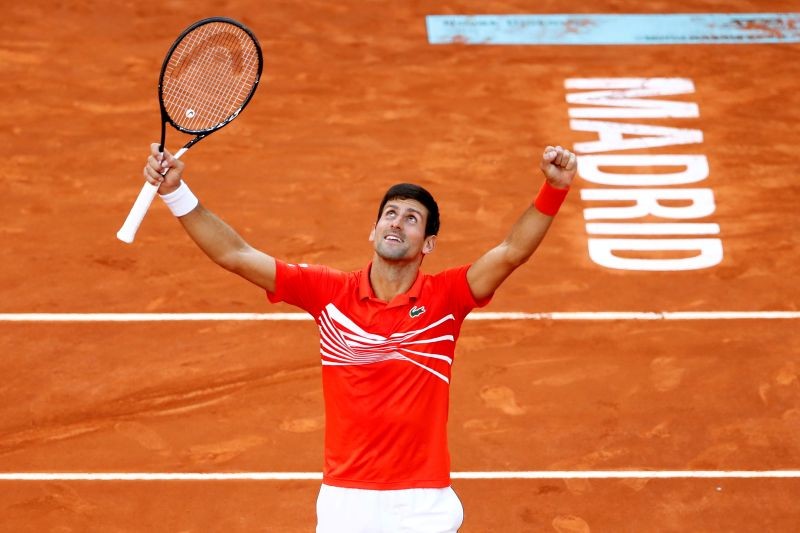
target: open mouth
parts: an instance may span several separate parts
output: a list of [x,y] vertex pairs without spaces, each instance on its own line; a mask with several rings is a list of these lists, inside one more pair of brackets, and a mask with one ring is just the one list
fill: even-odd
[[397,242],[401,243],[403,242],[401,238],[396,235],[390,234],[391,235],[386,235],[384,238],[385,241]]

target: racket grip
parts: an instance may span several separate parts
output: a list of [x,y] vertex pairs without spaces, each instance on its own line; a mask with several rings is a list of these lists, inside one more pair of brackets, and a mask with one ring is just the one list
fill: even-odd
[[[117,238],[122,241],[129,244],[133,242],[135,235],[139,228],[151,204],[157,193],[159,186],[145,182],[123,225],[117,233]],[[173,156],[176,159],[180,158],[189,148],[183,147]]]
[[149,182],[145,182],[124,223],[117,233],[117,238],[122,241],[129,244],[133,242],[135,235],[139,228],[151,204],[157,193],[159,186],[150,184]]

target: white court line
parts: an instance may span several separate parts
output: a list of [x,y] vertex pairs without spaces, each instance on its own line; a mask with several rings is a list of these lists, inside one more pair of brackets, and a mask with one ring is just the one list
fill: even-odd
[[[474,312],[467,316],[467,320],[533,320],[578,321],[651,320],[755,320],[796,319],[800,318],[800,311],[706,311],[672,312],[550,312],[536,313],[514,312]],[[311,316],[305,313],[0,313],[0,322],[154,322],[177,321],[301,321],[312,320]]]
[[[765,479],[771,478],[794,479],[800,478],[800,470],[777,470],[755,471],[748,470],[732,471],[709,470],[611,470],[609,471],[517,471],[495,472],[455,472],[450,475],[452,479],[488,480],[495,479],[535,479],[544,480],[567,479]],[[217,481],[322,480],[322,474],[315,472],[240,472],[238,473],[0,473],[0,481]]]

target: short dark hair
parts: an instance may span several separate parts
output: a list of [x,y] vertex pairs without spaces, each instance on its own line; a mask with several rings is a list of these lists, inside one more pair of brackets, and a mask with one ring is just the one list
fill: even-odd
[[428,213],[425,230],[425,236],[437,235],[440,227],[440,221],[438,205],[432,195],[425,189],[418,185],[407,183],[400,183],[392,186],[388,189],[382,200],[378,210],[377,221],[381,218],[383,209],[388,201],[396,199],[409,199],[417,201],[427,208]]

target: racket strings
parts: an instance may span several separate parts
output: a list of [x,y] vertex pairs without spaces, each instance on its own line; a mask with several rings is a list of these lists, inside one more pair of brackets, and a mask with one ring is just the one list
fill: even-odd
[[237,38],[229,32],[218,32],[209,39],[195,39],[195,45],[180,55],[175,63],[174,78],[182,83],[175,84],[175,93],[168,98],[175,112],[170,114],[172,119],[188,129],[202,129],[214,126],[228,117],[241,107],[251,90],[252,80],[240,80],[244,63],[241,45]]
[[214,22],[199,27],[185,36],[175,48],[167,64],[162,81],[161,97],[170,119],[180,128],[191,131],[201,131],[213,129],[222,123],[236,116],[255,88],[260,69],[260,58],[256,44],[247,32],[234,25]]
[[243,49],[237,36],[228,31],[220,31],[207,38],[199,36],[193,40],[192,46],[187,46],[174,63],[173,78],[183,82],[175,86],[181,98],[169,99],[177,103],[184,100],[198,109],[179,105],[175,116],[183,122],[185,118],[179,114],[182,110],[189,124],[198,125],[207,115],[211,125],[223,120],[240,107],[250,93],[252,81],[244,79],[242,83],[236,83],[243,70]]

